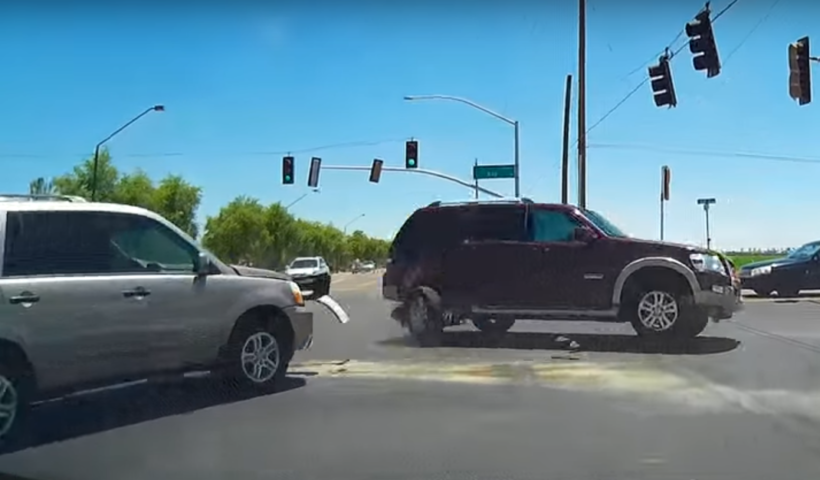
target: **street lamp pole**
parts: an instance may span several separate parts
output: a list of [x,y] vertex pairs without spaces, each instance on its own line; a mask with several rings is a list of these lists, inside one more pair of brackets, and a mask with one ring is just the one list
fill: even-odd
[[285,207],[285,210],[290,210],[288,209],[297,203],[302,200],[311,193],[319,193],[320,191],[318,188],[314,189],[309,192],[305,193],[289,204]]
[[697,200],[697,204],[702,205],[703,209],[705,213],[706,227],[706,234],[707,250],[711,250],[710,222],[709,214],[710,206],[716,203],[716,198],[701,198]]
[[97,192],[98,172],[98,168],[100,149],[105,143],[131,125],[144,116],[153,111],[161,112],[165,110],[164,105],[156,105],[148,108],[116,130],[96,145],[94,153],[93,162],[91,193],[91,200],[96,202]]
[[519,121],[504,116],[494,111],[468,99],[460,97],[447,95],[411,95],[403,98],[408,101],[423,100],[447,100],[462,103],[472,107],[513,126],[514,128],[514,166],[515,172],[514,181],[515,197],[520,198],[519,143]]
[[361,218],[365,216],[365,213],[362,213],[351,220],[344,225],[343,230],[343,232],[346,236],[346,232],[349,225],[350,225]]

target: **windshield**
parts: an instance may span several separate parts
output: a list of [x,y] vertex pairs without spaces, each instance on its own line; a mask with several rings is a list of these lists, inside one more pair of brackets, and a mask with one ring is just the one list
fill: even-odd
[[794,250],[788,254],[788,258],[809,258],[815,255],[820,249],[820,242],[806,244]]
[[600,229],[605,232],[608,236],[625,238],[629,236],[613,224],[602,215],[596,212],[589,210],[582,210],[585,216]]
[[318,261],[313,259],[295,259],[288,268],[294,269],[309,268],[318,268]]

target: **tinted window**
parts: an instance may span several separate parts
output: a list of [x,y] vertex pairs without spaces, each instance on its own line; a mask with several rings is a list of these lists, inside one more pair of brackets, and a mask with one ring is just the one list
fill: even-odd
[[197,250],[159,222],[144,217],[100,212],[10,212],[8,215],[4,262],[4,276],[62,275],[73,274],[96,274],[138,272],[193,271]]
[[540,242],[568,242],[573,240],[574,236],[574,229],[581,224],[564,211],[536,209],[532,209],[530,213],[528,225],[532,240]]
[[459,228],[457,212],[449,207],[442,209],[418,210],[404,224],[397,235],[391,247],[391,259],[410,259],[424,251],[441,251],[459,240],[458,233]]
[[91,212],[9,212],[7,218],[4,261],[4,276],[60,275],[69,274],[93,274],[104,273],[110,270],[111,258],[112,253],[108,237],[104,231],[100,230]]
[[517,206],[492,206],[482,205],[463,208],[460,216],[461,232],[463,238],[473,242],[478,241],[526,241],[525,220],[525,209]]

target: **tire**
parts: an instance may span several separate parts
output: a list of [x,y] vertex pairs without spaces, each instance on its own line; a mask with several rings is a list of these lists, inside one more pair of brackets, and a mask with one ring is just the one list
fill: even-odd
[[496,318],[490,317],[479,317],[472,320],[473,325],[483,333],[490,334],[500,334],[505,333],[512,328],[515,322],[515,318],[505,317]]
[[29,374],[30,370],[25,362],[4,358],[0,364],[0,449],[5,449],[14,445],[21,440],[26,430],[26,426],[29,416],[31,396],[33,392],[33,383]]
[[707,313],[693,305],[691,294],[677,292],[673,289],[665,288],[651,288],[643,290],[625,306],[629,320],[638,335],[646,338],[671,340],[676,339],[691,339],[701,334],[708,324],[709,319]]
[[800,289],[794,288],[783,287],[778,289],[777,288],[778,297],[791,298],[799,296]]
[[315,295],[316,298],[329,294],[330,290],[331,282],[331,277],[332,276],[328,275],[321,278],[317,283]]
[[421,346],[438,346],[441,342],[443,331],[443,318],[442,313],[438,305],[422,292],[418,292],[407,300],[407,325],[410,333]]
[[755,289],[754,291],[757,296],[762,297],[767,297],[771,295],[772,291],[773,290],[767,289]]
[[271,390],[286,376],[289,363],[293,355],[292,339],[283,319],[274,317],[267,319],[240,318],[225,351],[226,379],[229,385],[244,389]]

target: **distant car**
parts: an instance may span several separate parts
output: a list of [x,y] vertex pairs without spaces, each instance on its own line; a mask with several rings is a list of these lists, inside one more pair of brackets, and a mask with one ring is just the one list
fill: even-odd
[[287,267],[285,273],[289,275],[296,284],[303,290],[308,290],[312,292],[311,298],[315,298],[320,297],[329,293],[331,284],[331,276],[330,267],[322,257],[317,256],[315,257],[299,257],[293,260]]
[[750,263],[742,266],[739,272],[742,288],[754,290],[759,296],[767,296],[774,292],[783,297],[793,297],[798,295],[801,290],[809,290],[820,289],[820,240],[806,244],[792,251],[784,257]]
[[366,262],[362,262],[354,264],[353,269],[352,268],[353,273],[365,273],[374,271],[376,267],[374,262],[370,261]]

